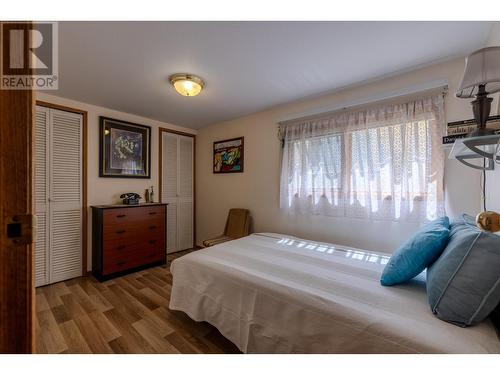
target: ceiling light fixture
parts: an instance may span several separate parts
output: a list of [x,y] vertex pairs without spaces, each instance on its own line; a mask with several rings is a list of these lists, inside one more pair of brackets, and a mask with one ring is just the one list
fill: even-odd
[[170,83],[174,86],[175,89],[180,95],[189,97],[198,95],[205,86],[205,82],[199,77],[191,74],[185,73],[178,73],[170,76],[169,79]]

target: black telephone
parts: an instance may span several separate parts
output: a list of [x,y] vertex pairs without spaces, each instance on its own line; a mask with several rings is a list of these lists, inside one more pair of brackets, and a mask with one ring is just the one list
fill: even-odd
[[141,197],[139,194],[135,193],[125,193],[120,196],[123,200],[123,204],[130,205],[140,204],[139,203],[139,199],[140,201]]

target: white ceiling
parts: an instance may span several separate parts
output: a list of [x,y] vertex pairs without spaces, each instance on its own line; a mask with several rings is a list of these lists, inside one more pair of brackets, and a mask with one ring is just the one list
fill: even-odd
[[[493,24],[488,22],[61,22],[59,35],[59,91],[53,94],[192,128],[197,128],[259,111],[269,107],[449,58],[462,56],[485,45]],[[207,87],[198,97],[187,98],[179,96],[168,83],[167,76],[178,71],[197,74],[206,81]]]

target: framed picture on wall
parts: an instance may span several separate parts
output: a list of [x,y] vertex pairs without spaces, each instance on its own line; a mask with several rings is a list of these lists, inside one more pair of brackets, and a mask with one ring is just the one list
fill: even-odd
[[237,138],[220,141],[213,142],[213,173],[232,173],[243,172],[244,164],[244,137]]
[[99,177],[132,178],[150,178],[151,153],[150,149],[151,137],[151,127],[101,116],[100,119],[100,134]]

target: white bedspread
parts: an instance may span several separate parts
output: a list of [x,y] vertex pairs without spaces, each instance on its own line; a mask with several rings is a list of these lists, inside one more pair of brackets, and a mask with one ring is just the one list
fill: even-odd
[[439,320],[432,315],[426,299],[425,282],[417,279],[401,286],[384,287],[379,284],[379,277],[389,255],[322,243],[318,243],[278,234],[261,233],[194,252],[173,261],[171,267],[173,282],[170,304],[171,309],[185,311],[193,320],[209,322],[244,352],[257,353],[500,353],[500,342],[494,328],[489,320],[474,327],[461,328]]

